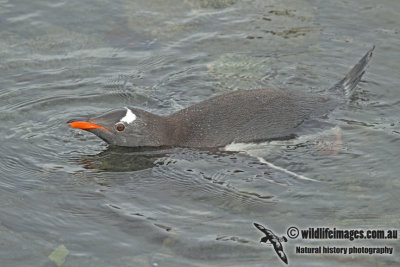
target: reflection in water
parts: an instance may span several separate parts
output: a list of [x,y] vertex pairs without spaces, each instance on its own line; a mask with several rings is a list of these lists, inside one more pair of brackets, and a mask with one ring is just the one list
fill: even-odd
[[[218,157],[222,155],[227,155],[234,154],[233,152],[221,151],[215,148],[205,149],[201,150],[197,149],[173,148],[145,147],[137,147],[133,148],[129,147],[119,147],[109,146],[107,149],[95,155],[86,155],[76,160],[78,164],[83,165],[84,168],[89,169],[93,169],[110,172],[124,172],[137,171],[151,168],[160,165],[167,164],[170,159],[168,156],[173,155],[189,155],[195,151],[199,151],[193,155],[209,154]],[[193,156],[190,157],[194,160]]]
[[180,148],[168,148],[146,147],[138,147],[134,148],[126,147],[116,147],[110,146],[105,150],[95,155],[87,155],[77,159],[77,163],[88,169],[95,169],[110,172],[124,172],[137,171],[151,168],[160,165],[167,164],[170,159],[168,156],[173,155],[188,155],[194,151],[202,152],[199,155],[203,153],[209,154],[218,153],[214,156],[234,154],[233,152],[221,151],[212,148],[205,150],[196,150]]
[[151,168],[155,166],[157,160],[167,155],[167,153],[171,153],[173,151],[164,150],[160,150],[148,148],[132,148],[114,147],[110,147],[96,155],[84,156],[79,160],[78,164],[82,164],[86,169],[94,169],[111,172],[137,171]]

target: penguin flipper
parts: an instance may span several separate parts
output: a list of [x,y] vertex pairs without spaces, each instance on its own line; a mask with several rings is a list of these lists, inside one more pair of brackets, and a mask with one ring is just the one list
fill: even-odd
[[361,79],[370,60],[372,56],[372,53],[375,47],[374,45],[360,60],[346,75],[345,77],[333,86],[330,90],[335,90],[344,92],[345,96],[350,97],[352,94],[354,89]]

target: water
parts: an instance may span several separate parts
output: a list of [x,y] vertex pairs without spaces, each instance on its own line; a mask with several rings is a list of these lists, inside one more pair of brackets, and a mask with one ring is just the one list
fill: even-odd
[[[400,3],[394,0],[376,1],[320,1],[316,0],[280,1],[191,0],[183,1],[12,1],[2,0],[0,4],[0,156],[0,266],[166,266],[241,266],[260,266],[282,264],[270,245],[258,243],[262,235],[252,224],[257,221],[281,237],[292,224],[304,228],[316,226],[356,229],[398,229],[400,225],[398,204],[399,188],[400,125],[399,24]],[[69,128],[65,122],[78,116],[97,115],[114,108],[132,105],[160,114],[167,114],[212,96],[233,90],[263,87],[277,87],[306,92],[320,92],[337,82],[374,43],[376,47],[370,66],[350,104],[334,112],[328,119],[340,128],[342,146],[337,145],[335,131],[290,143],[275,143],[242,148],[246,153],[174,148],[162,151],[133,151],[129,149],[111,149],[94,135]],[[290,263],[296,266],[334,266],[399,265],[399,242],[385,240],[308,242],[297,239],[283,244]],[[297,245],[351,246],[355,244],[395,247],[395,254],[390,256],[299,255],[294,252]],[[261,157],[275,165],[319,182],[306,181],[260,163],[256,157]]]

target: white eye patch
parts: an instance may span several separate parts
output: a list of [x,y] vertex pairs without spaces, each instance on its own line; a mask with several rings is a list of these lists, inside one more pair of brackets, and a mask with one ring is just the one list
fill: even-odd
[[126,115],[119,121],[122,122],[126,122],[128,124],[132,123],[137,118],[135,114],[128,108],[126,106],[127,113],[126,111]]

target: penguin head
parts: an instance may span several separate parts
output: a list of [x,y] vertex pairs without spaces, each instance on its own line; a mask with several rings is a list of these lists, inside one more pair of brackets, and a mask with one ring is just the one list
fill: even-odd
[[159,120],[160,116],[136,108],[126,107],[125,108],[113,110],[96,117],[91,118],[87,121],[75,120],[71,120],[67,122],[71,127],[85,130],[94,134],[109,144],[115,146],[135,147],[152,146],[162,146],[159,136],[160,129],[156,129],[160,126]]

